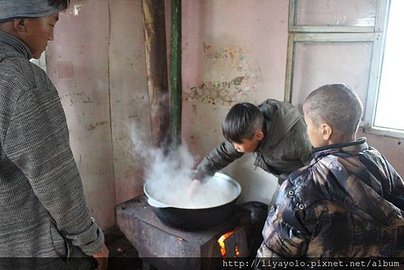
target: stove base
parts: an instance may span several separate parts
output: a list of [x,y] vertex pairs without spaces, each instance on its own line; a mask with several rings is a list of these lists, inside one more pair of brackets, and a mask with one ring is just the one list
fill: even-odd
[[[139,256],[145,264],[151,265],[158,269],[218,269],[222,262],[222,256],[220,247],[217,241],[222,235],[233,230],[234,232],[230,238],[226,239],[226,258],[245,257],[249,256],[249,249],[252,242],[247,240],[251,237],[252,232],[259,235],[261,234],[260,228],[252,226],[253,216],[251,209],[239,207],[235,210],[235,214],[220,224],[210,228],[198,231],[186,231],[170,227],[161,222],[154,213],[151,206],[147,202],[147,198],[143,195],[116,206],[116,218],[118,227],[136,249]],[[252,205],[254,209],[257,209],[256,205]]]

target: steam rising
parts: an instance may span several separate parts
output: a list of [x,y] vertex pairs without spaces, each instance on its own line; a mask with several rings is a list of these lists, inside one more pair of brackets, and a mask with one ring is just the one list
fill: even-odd
[[147,185],[149,195],[154,199],[161,203],[171,206],[182,208],[205,208],[212,207],[224,204],[230,201],[236,197],[237,190],[230,184],[226,181],[219,181],[215,178],[206,179],[203,184],[193,180],[195,162],[193,157],[186,145],[181,145],[178,149],[165,152],[161,149],[155,148],[149,145],[132,128],[131,137],[134,148],[134,154],[139,157],[143,158],[145,165],[145,173],[144,178]]

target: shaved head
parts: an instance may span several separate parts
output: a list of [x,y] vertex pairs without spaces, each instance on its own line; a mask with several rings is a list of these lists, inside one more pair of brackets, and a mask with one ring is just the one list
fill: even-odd
[[334,132],[340,135],[351,135],[355,134],[358,128],[362,114],[363,109],[361,101],[355,92],[347,86],[343,84],[329,84],[320,87],[309,94],[305,101],[303,106],[305,111],[316,125],[320,125],[322,123],[326,123],[332,126]]

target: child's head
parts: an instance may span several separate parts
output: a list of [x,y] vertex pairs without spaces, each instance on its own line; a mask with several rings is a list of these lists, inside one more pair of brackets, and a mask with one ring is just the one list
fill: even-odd
[[348,142],[355,140],[363,109],[362,104],[356,93],[352,91],[349,87],[343,84],[329,84],[321,87],[311,92],[305,101],[303,106],[304,116],[307,126],[307,131],[311,142],[314,147],[319,147],[332,144]]
[[39,0],[35,1],[19,0],[12,1],[0,0],[0,31],[6,32],[16,37],[25,43],[30,50],[33,58],[39,58],[49,42],[54,39],[54,28],[59,17],[59,12],[67,9],[70,2],[70,0]]
[[63,11],[67,9],[70,3],[70,0],[38,0],[34,1],[22,0],[15,0],[11,1],[7,0],[0,0],[0,6],[2,7],[0,11],[0,22],[5,21],[11,20],[17,18],[35,18],[44,17],[54,14],[52,13]]
[[231,108],[226,117],[223,123],[222,127],[223,135],[228,141],[232,142],[236,150],[243,153],[247,152],[251,152],[255,151],[259,143],[264,137],[263,128],[264,118],[258,107],[250,103],[238,103]]

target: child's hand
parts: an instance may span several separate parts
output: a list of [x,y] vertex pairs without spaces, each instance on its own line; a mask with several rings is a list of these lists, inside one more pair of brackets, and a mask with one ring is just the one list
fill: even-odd
[[203,172],[199,170],[197,170],[195,174],[193,176],[193,180],[199,180],[200,182],[204,182],[205,178],[206,178],[206,174]]
[[200,180],[196,179],[193,179],[190,186],[188,194],[190,198],[194,197],[196,195],[200,188],[202,184]]

